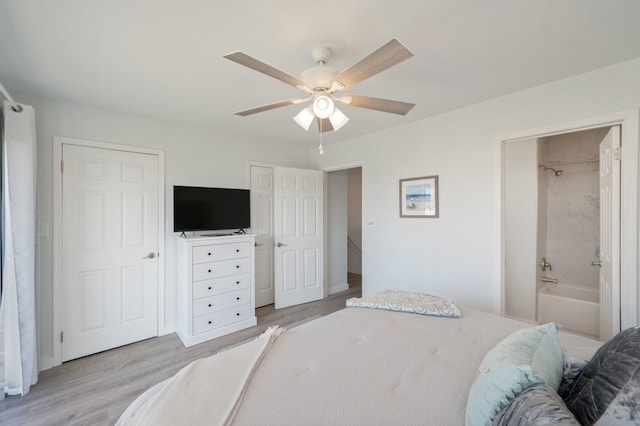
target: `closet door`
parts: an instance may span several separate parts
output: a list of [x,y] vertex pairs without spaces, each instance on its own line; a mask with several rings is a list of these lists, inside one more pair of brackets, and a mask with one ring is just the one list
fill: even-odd
[[275,264],[274,268],[275,288],[275,308],[281,308],[321,299],[324,297],[324,270],[323,247],[324,232],[323,223],[323,205],[324,195],[323,186],[324,176],[322,171],[275,167],[274,172],[274,210]]
[[272,167],[251,166],[250,172],[251,186],[251,232],[256,235],[255,244],[255,294],[256,308],[274,303],[274,278],[273,274],[274,258],[273,213],[273,187],[274,171]]
[[152,337],[158,334],[157,298],[158,294],[158,205],[159,201],[158,180],[159,159],[157,155],[64,144],[63,149],[64,168],[62,185],[63,193],[63,299],[61,303],[63,322],[62,362]]
[[538,186],[537,138],[506,143],[503,147],[503,213],[504,257],[504,315],[532,322],[536,322],[536,283],[538,208],[537,192]]

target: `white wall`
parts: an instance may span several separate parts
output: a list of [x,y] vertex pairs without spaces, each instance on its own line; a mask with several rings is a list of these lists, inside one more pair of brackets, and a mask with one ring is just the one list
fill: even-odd
[[327,173],[327,209],[327,239],[326,243],[327,247],[327,269],[328,273],[327,282],[327,288],[328,294],[331,294],[348,289],[347,276],[347,214],[348,174],[347,170],[341,170]]
[[49,230],[49,235],[41,238],[40,283],[40,369],[50,368],[53,358],[52,242],[52,141],[54,135],[153,148],[165,151],[166,165],[166,225],[166,240],[160,250],[165,259],[166,299],[165,318],[161,319],[161,332],[173,331],[175,323],[175,290],[176,286],[175,253],[175,239],[172,229],[172,190],[174,184],[228,187],[249,188],[248,161],[268,162],[285,166],[310,168],[307,146],[276,146],[258,141],[243,140],[233,136],[202,130],[196,130],[139,117],[66,103],[46,100],[15,93],[16,100],[35,106],[38,144],[38,171],[40,224],[44,230]]
[[361,195],[362,191],[362,167],[347,169],[348,177],[348,236],[360,250],[362,247],[362,199]]
[[504,179],[503,209],[504,213],[504,243],[505,259],[504,272],[505,276],[504,301],[504,313],[508,316],[532,322],[536,321],[536,262],[538,211],[538,160],[537,156],[538,146],[537,138],[505,143],[503,151]]
[[362,240],[362,167],[347,169],[348,177],[348,229],[347,231],[348,237],[355,247],[348,245],[348,272],[362,274],[361,260]]
[[[420,290],[451,297],[459,304],[499,313],[501,303],[500,228],[500,189],[499,136],[557,123],[568,122],[638,108],[640,104],[640,58],[634,60],[484,102],[390,130],[327,146],[322,157],[311,151],[318,167],[328,169],[351,163],[363,163],[363,223],[374,222],[363,229],[363,294],[369,294],[388,288]],[[398,179],[426,175],[439,175],[440,205],[440,219],[400,219],[398,209]],[[371,111],[372,120],[379,112]]]

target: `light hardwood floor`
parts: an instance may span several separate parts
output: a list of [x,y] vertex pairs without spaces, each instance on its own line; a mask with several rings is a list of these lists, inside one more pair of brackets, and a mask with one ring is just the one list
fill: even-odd
[[271,305],[256,309],[259,325],[186,349],[175,334],[150,339],[68,362],[40,373],[38,383],[32,387],[30,393],[22,397],[12,396],[0,401],[0,425],[113,425],[131,402],[149,387],[171,376],[191,361],[217,353],[221,349],[247,340],[258,335],[271,325],[292,326],[343,309],[347,298],[361,296],[361,276],[349,273],[349,290],[337,293],[319,301],[277,310]]

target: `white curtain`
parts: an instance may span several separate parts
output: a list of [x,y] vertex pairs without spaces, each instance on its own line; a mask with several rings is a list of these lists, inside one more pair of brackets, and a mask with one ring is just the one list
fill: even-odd
[[11,395],[25,395],[37,380],[36,280],[37,245],[36,234],[37,211],[36,206],[36,147],[34,109],[30,106],[22,105],[22,112],[14,111],[8,101],[3,104],[2,169],[2,290],[0,302],[0,384],[4,389],[0,394],[1,399],[5,393]]

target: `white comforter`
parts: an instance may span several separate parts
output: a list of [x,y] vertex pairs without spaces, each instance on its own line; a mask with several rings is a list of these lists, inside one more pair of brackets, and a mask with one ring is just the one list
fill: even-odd
[[262,359],[282,332],[281,328],[271,327],[257,338],[233,349],[193,362],[182,369],[176,375],[153,388],[135,409],[128,410],[118,421],[118,426],[149,425],[159,426],[188,425],[230,425],[242,401],[245,390]]
[[[326,425],[330,424],[371,425],[404,424],[463,425],[468,391],[479,364],[487,351],[513,331],[531,325],[526,323],[468,309],[462,309],[462,318],[445,318],[376,310],[348,308],[284,332],[263,358],[245,390],[244,398],[237,411],[233,423],[239,425]],[[599,343],[590,340],[573,337],[570,343],[595,351]],[[191,410],[196,408],[168,403],[166,410]]]

